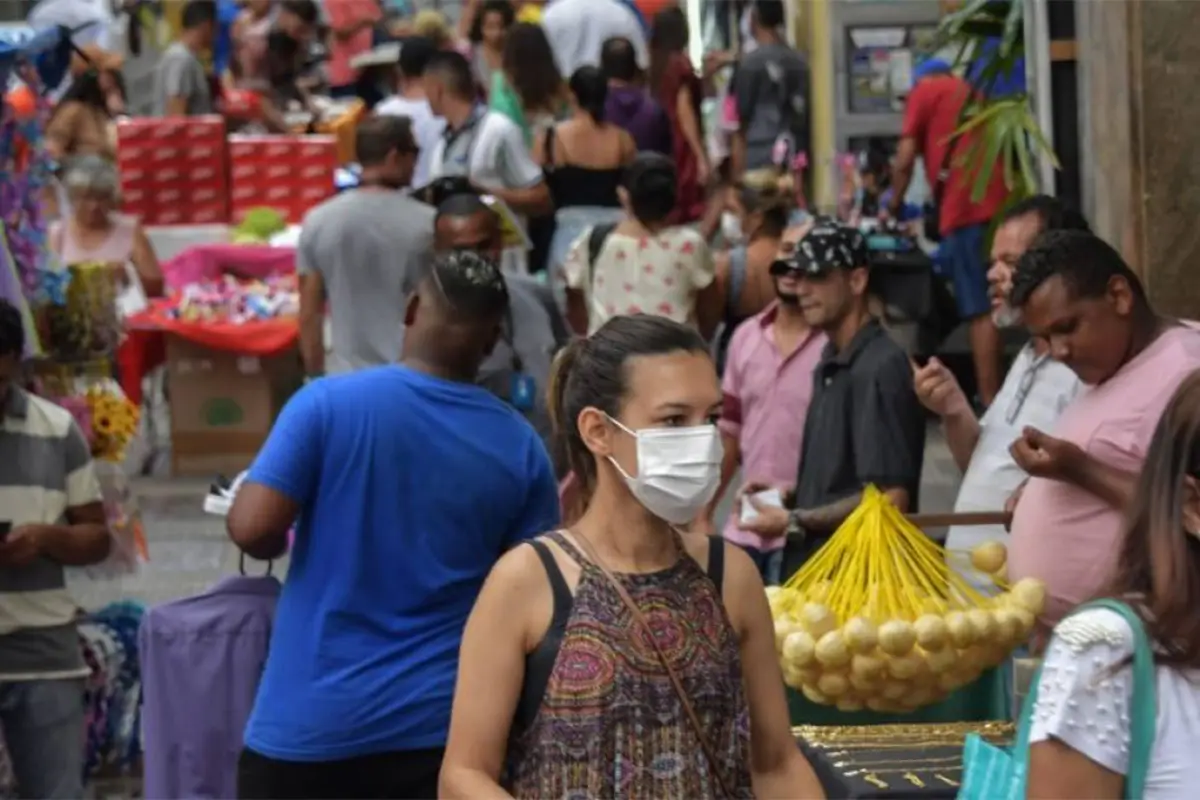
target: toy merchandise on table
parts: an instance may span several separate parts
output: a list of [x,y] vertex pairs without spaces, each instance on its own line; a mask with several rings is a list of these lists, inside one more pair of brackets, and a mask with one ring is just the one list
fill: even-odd
[[160,310],[172,318],[184,322],[200,322],[221,321],[236,324],[282,318],[295,317],[299,311],[297,279],[294,273],[251,281],[241,281],[229,275],[220,280],[190,285],[171,297]]

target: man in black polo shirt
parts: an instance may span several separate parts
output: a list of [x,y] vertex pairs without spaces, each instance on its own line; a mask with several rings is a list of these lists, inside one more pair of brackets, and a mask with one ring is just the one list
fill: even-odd
[[[798,479],[794,488],[749,484],[742,490],[759,514],[741,527],[765,536],[787,536],[783,575],[790,575],[815,552],[858,505],[863,487],[873,483],[903,511],[916,508],[925,437],[925,416],[913,392],[912,369],[906,354],[888,335],[867,309],[868,257],[864,236],[856,230],[822,218],[798,244],[794,255],[771,265],[771,274],[778,277],[781,292],[793,286],[808,325],[825,332],[829,341],[814,375],[814,392],[805,423]],[[770,488],[781,489],[786,508],[771,507],[753,498],[752,494]]]

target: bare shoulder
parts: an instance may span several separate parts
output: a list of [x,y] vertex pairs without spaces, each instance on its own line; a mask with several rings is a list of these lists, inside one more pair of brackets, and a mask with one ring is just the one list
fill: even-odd
[[540,559],[532,544],[527,541],[516,545],[506,552],[497,562],[489,575],[488,582],[505,588],[520,589],[531,589],[540,577],[543,584],[545,572]]

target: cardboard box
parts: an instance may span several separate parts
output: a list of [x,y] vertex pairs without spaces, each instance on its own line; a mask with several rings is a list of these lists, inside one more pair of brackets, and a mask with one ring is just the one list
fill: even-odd
[[331,136],[267,135],[234,135],[229,137],[231,221],[236,225],[249,209],[260,207],[276,208],[292,223],[299,223],[310,209],[335,194],[334,177],[338,162],[336,138]]
[[123,212],[140,217],[146,224],[172,225],[225,223],[229,216],[228,179],[228,164],[224,121],[219,115],[188,118],[137,118],[118,122],[118,167],[121,179]]
[[302,383],[303,372],[297,349],[269,358],[213,350],[172,335],[168,337],[167,358],[168,393],[171,420],[172,470],[175,475],[210,475],[221,473],[230,477],[248,467],[267,437],[276,416],[288,399]]

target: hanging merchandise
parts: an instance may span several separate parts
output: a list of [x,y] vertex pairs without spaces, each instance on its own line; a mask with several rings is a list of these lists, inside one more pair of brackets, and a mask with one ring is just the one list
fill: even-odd
[[974,568],[991,574],[999,594],[989,598],[975,589],[947,562],[946,552],[903,516],[877,488],[868,485],[860,505],[830,539],[784,586],[767,589],[785,682],[816,704],[837,706],[842,711],[908,712],[937,702],[979,678],[983,671],[1005,662],[1013,651],[1027,640],[1044,605],[1045,589],[1041,582],[1026,578],[1009,587],[1003,575],[1004,546],[992,543],[972,556]]

